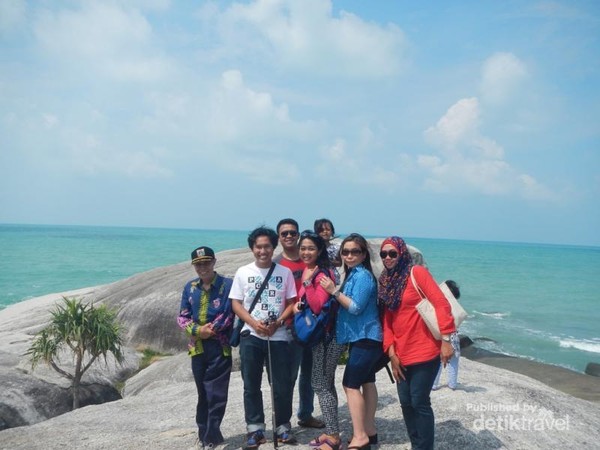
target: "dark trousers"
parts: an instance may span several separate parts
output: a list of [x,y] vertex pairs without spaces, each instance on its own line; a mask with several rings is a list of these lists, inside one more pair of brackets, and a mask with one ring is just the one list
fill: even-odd
[[312,377],[313,357],[313,352],[311,347],[303,347],[299,344],[291,341],[290,346],[291,351],[293,354],[292,360],[291,381],[294,386],[300,372],[298,381],[299,405],[297,416],[299,420],[307,420],[311,417],[314,410],[314,393],[311,382]]
[[[265,420],[261,387],[262,381],[263,367],[266,363],[268,374],[268,341],[252,336],[241,338],[240,347],[241,373],[244,385],[244,398],[245,418],[248,432],[265,429]],[[293,385],[291,381],[291,372],[292,354],[289,343],[285,341],[270,341],[271,351],[273,380],[269,380],[273,392],[275,405],[271,405],[275,410],[277,434],[291,430],[290,420],[292,413],[292,405]]]
[[434,359],[423,363],[407,366],[404,375],[406,380],[401,380],[397,385],[398,393],[404,420],[413,450],[432,450],[434,442],[434,432],[435,428],[434,415],[431,405],[430,396],[431,390],[440,365],[440,360],[438,356]]
[[232,363],[232,358],[223,356],[221,344],[216,340],[204,340],[203,344],[204,352],[191,358],[191,364],[198,394],[198,400],[196,412],[196,421],[199,431],[199,438],[202,443],[216,445],[224,441],[220,428],[221,423],[225,414]]

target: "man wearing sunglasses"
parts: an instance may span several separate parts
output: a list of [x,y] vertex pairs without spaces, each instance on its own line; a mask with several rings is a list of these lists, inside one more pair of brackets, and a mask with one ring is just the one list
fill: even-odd
[[[298,425],[302,427],[321,428],[325,426],[324,422],[311,416],[314,410],[314,392],[311,385],[312,369],[312,349],[302,347],[290,338],[293,357],[291,373],[292,377],[291,382],[294,386],[300,371],[298,386],[299,396]],[[303,272],[305,268],[305,264],[300,258],[298,245],[299,239],[299,227],[297,221],[291,218],[286,218],[279,221],[277,228],[278,238],[283,250],[281,254],[274,258],[273,261],[290,269],[293,273],[297,292],[299,291]]]

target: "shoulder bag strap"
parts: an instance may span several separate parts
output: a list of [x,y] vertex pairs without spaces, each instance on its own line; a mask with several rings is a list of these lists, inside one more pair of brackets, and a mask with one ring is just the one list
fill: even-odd
[[262,293],[266,287],[273,272],[276,265],[276,263],[272,263],[272,264],[268,272],[255,297],[248,311],[249,315],[252,312],[256,304]]
[[414,267],[415,266],[411,267],[411,271],[410,274],[412,283],[415,288],[421,299],[425,299],[427,298],[423,291],[420,288],[416,282],[413,272]]

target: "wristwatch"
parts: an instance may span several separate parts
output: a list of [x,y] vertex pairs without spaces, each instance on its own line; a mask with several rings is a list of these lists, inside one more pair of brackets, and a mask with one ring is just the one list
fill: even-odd
[[337,290],[332,294],[335,299],[338,299],[341,293],[341,292],[339,289]]
[[445,342],[450,343],[451,341],[449,334],[448,336],[442,336],[441,339]]

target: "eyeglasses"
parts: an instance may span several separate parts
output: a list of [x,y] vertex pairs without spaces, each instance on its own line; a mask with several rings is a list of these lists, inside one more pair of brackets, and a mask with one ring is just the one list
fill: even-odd
[[383,259],[384,259],[388,257],[388,256],[392,259],[394,259],[398,257],[398,252],[394,250],[389,250],[391,251],[381,251],[379,254],[382,260]]
[[280,236],[285,238],[286,237],[290,236],[291,237],[296,237],[298,234],[298,232],[294,230],[285,230],[287,231],[282,231],[280,234]]
[[361,255],[363,252],[363,250],[354,248],[352,249],[342,249],[340,253],[341,253],[342,256],[349,256],[347,255],[357,256]]

